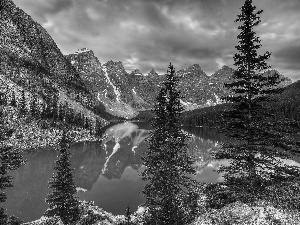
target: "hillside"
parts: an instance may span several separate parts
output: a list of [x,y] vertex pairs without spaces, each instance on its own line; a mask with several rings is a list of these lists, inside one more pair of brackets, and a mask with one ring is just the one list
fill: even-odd
[[76,113],[83,113],[92,120],[99,119],[104,126],[107,119],[114,118],[107,114],[101,106],[101,103],[96,100],[90,92],[86,85],[72,65],[64,56],[54,41],[44,28],[33,20],[30,16],[16,6],[11,0],[6,1],[1,1],[1,10],[0,25],[1,29],[0,54],[0,59],[1,65],[0,69],[1,83],[2,87],[8,87],[8,91],[7,95],[11,95],[14,90],[18,101],[21,90],[24,90],[29,98],[35,95],[40,103],[49,104],[55,96],[59,96],[58,101],[62,103],[67,102],[72,106]]
[[[275,120],[278,121],[286,119],[295,120],[299,122],[300,120],[300,113],[299,115],[300,107],[300,95],[299,97],[300,89],[300,80],[288,85],[286,87],[284,82],[278,86],[283,87],[283,91],[280,93],[273,96],[274,101],[267,102],[265,105],[269,112],[275,115]],[[218,121],[221,119],[222,113],[225,110],[230,109],[230,104],[221,104],[219,105],[197,109],[184,113],[184,124],[190,126],[197,126],[218,127],[219,125]]]

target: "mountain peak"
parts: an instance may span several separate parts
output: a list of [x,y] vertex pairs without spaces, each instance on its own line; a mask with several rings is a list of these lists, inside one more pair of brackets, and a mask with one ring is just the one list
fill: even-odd
[[108,66],[122,66],[123,68],[123,65],[121,61],[116,61],[110,60],[103,65]]
[[73,54],[78,54],[88,52],[92,52],[93,54],[93,51],[86,48],[81,48],[83,49],[78,49],[78,51],[77,51]]
[[190,67],[199,68],[200,68],[202,67],[198,64],[194,64]]
[[187,71],[198,71],[205,74],[205,73],[199,64],[193,64],[193,65],[188,67],[183,70]]
[[154,76],[158,75],[156,71],[153,69],[152,68],[148,74],[150,76]]
[[130,73],[133,75],[140,75],[138,76],[144,75],[138,70],[140,69],[136,69]]
[[176,73],[180,76],[191,75],[202,76],[206,77],[207,76],[206,74],[200,66],[199,64],[194,64],[191,66],[187,67],[184,69],[178,70]]
[[221,69],[221,70],[230,69],[232,69],[226,65],[223,65]]

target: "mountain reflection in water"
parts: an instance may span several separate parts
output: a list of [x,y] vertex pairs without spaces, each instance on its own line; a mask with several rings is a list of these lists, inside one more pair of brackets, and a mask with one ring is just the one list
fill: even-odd
[[[80,200],[94,201],[95,204],[107,211],[111,212],[116,215],[123,214],[128,205],[134,212],[140,204],[144,202],[144,197],[139,193],[143,188],[145,184],[140,178],[137,171],[143,169],[141,157],[147,149],[147,138],[150,134],[151,126],[147,123],[138,122],[138,123],[125,122],[120,124],[111,125],[103,130],[103,142],[98,142],[76,143],[71,146],[71,163],[74,170],[75,182]],[[53,168],[57,155],[56,149],[50,148],[36,150],[33,152],[24,152],[23,154],[28,163],[16,171],[9,172],[13,176],[14,188],[7,188],[7,194],[8,200],[4,205],[8,214],[15,215],[25,222],[34,220],[40,218],[47,208],[45,201],[46,196],[49,191],[48,186],[48,182],[54,172]],[[216,130],[193,127],[188,127],[183,129],[192,136],[189,146],[189,150],[196,158],[197,173],[196,180],[209,183],[222,182],[223,178],[216,171],[221,164],[228,164],[228,160],[218,161],[212,161],[210,157],[211,152],[218,150],[219,144],[227,139]]]

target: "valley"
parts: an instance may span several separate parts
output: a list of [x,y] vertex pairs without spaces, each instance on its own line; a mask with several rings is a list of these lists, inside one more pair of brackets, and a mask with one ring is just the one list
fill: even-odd
[[[62,224],[62,218],[43,216],[50,207],[47,203],[50,182],[59,166],[74,175],[69,191],[76,196],[82,224],[125,225],[125,207],[130,206],[133,211],[131,217],[134,224],[143,224],[140,220],[145,219],[145,198],[140,194],[152,177],[158,177],[150,195],[162,194],[164,181],[169,185],[193,178],[195,182],[192,191],[176,196],[192,210],[179,209],[182,218],[187,218],[198,210],[204,210],[190,225],[200,225],[204,221],[213,221],[230,214],[240,218],[239,212],[247,213],[254,209],[232,199],[241,199],[247,202],[256,190],[257,195],[279,193],[285,204],[293,200],[298,204],[299,196],[288,191],[298,188],[300,160],[299,150],[300,142],[300,80],[295,80],[299,75],[292,72],[277,53],[271,60],[278,60],[273,69],[263,64],[260,60],[267,59],[269,55],[253,60],[262,64],[254,68],[248,58],[247,65],[243,62],[233,64],[241,70],[247,67],[248,73],[236,70],[226,65],[232,65],[232,51],[225,48],[230,32],[236,32],[236,27],[226,30],[227,23],[216,26],[206,24],[206,32],[197,33],[193,27],[202,25],[191,18],[187,12],[184,16],[158,1],[145,4],[139,12],[143,15],[140,23],[147,21],[163,27],[149,33],[153,26],[137,25],[135,20],[129,21],[114,19],[130,8],[125,5],[107,9],[108,1],[99,1],[97,5],[114,12],[105,17],[86,6],[92,2],[86,1],[76,13],[67,12],[68,16],[79,16],[74,20],[60,20],[61,24],[66,23],[63,31],[59,25],[53,26],[61,15],[59,9],[53,18],[46,14],[44,20],[37,20],[42,12],[30,11],[32,15],[17,6],[21,1],[5,0],[0,2],[0,145],[0,191],[0,224],[6,213],[19,217],[23,222],[15,222],[19,225],[37,225]],[[267,206],[273,213],[272,219],[279,215],[287,221],[300,221],[298,212],[291,211],[282,213],[276,205],[280,198],[274,194],[272,201],[265,203],[258,198],[255,203]],[[271,220],[263,207],[255,206],[257,211],[248,218],[262,217],[264,221]],[[55,1],[53,7],[65,9],[78,6],[74,3]],[[188,36],[203,33],[203,39],[212,49],[197,48],[203,40]],[[105,37],[111,31],[111,40],[101,43],[91,41],[95,37]],[[124,39],[114,40],[118,31],[112,32],[117,26],[123,31]],[[227,204],[224,208],[212,198],[219,194]],[[25,160],[19,168],[14,167],[14,160],[22,156]],[[173,71],[172,63],[164,65],[166,73],[162,73],[162,64],[170,59],[177,69]],[[142,38],[131,46],[127,40],[136,36]],[[106,19],[107,26],[92,21],[98,18]],[[45,4],[49,9],[51,4],[43,0],[33,4]],[[165,205],[180,206],[171,199]],[[249,177],[240,175],[250,167]],[[251,74],[251,70],[260,71],[259,76]],[[67,180],[61,173],[55,179]],[[149,172],[144,181],[141,171]],[[188,178],[183,176],[185,169],[189,172]],[[230,195],[229,191],[234,192],[236,188],[241,191]],[[284,48],[283,55],[291,57]],[[76,35],[70,31],[71,27],[76,30]],[[68,186],[69,182],[55,187]],[[147,35],[153,39],[147,43]],[[75,45],[78,51],[70,51]],[[250,6],[253,1],[245,0]],[[155,18],[149,19],[154,11]],[[71,43],[61,45],[66,40]],[[232,99],[225,102],[224,97]],[[221,192],[227,188],[229,193]],[[244,183],[246,187],[237,186]],[[234,60],[240,57],[236,54]]]

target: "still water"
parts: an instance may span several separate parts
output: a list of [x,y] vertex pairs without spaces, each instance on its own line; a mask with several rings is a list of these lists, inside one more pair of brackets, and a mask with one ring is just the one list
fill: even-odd
[[[74,170],[75,182],[77,189],[77,194],[80,200],[94,201],[96,205],[115,215],[123,214],[127,206],[130,206],[132,211],[136,210],[138,206],[144,202],[144,198],[140,193],[145,184],[137,174],[144,168],[142,164],[141,157],[147,149],[147,143],[145,139],[149,136],[149,131],[152,129],[149,124],[140,122],[134,123],[127,122],[125,123],[111,125],[103,130],[104,139],[102,142],[74,143],[71,147],[71,163]],[[38,149],[33,152],[24,152],[23,155],[28,163],[17,170],[9,172],[14,182],[14,187],[6,189],[8,201],[4,205],[8,214],[17,216],[25,222],[31,221],[40,218],[47,208],[46,197],[49,192],[48,183],[54,172],[53,168],[57,157],[57,152],[54,148]],[[183,129],[192,136],[189,146],[190,153],[196,157],[197,161],[197,173],[196,180],[203,182],[223,182],[223,177],[215,171],[222,164],[227,164],[228,162],[220,162],[212,161],[210,157],[210,152],[215,151],[219,148],[219,144],[227,139],[223,135],[216,131],[218,130],[193,127],[187,127]]]

